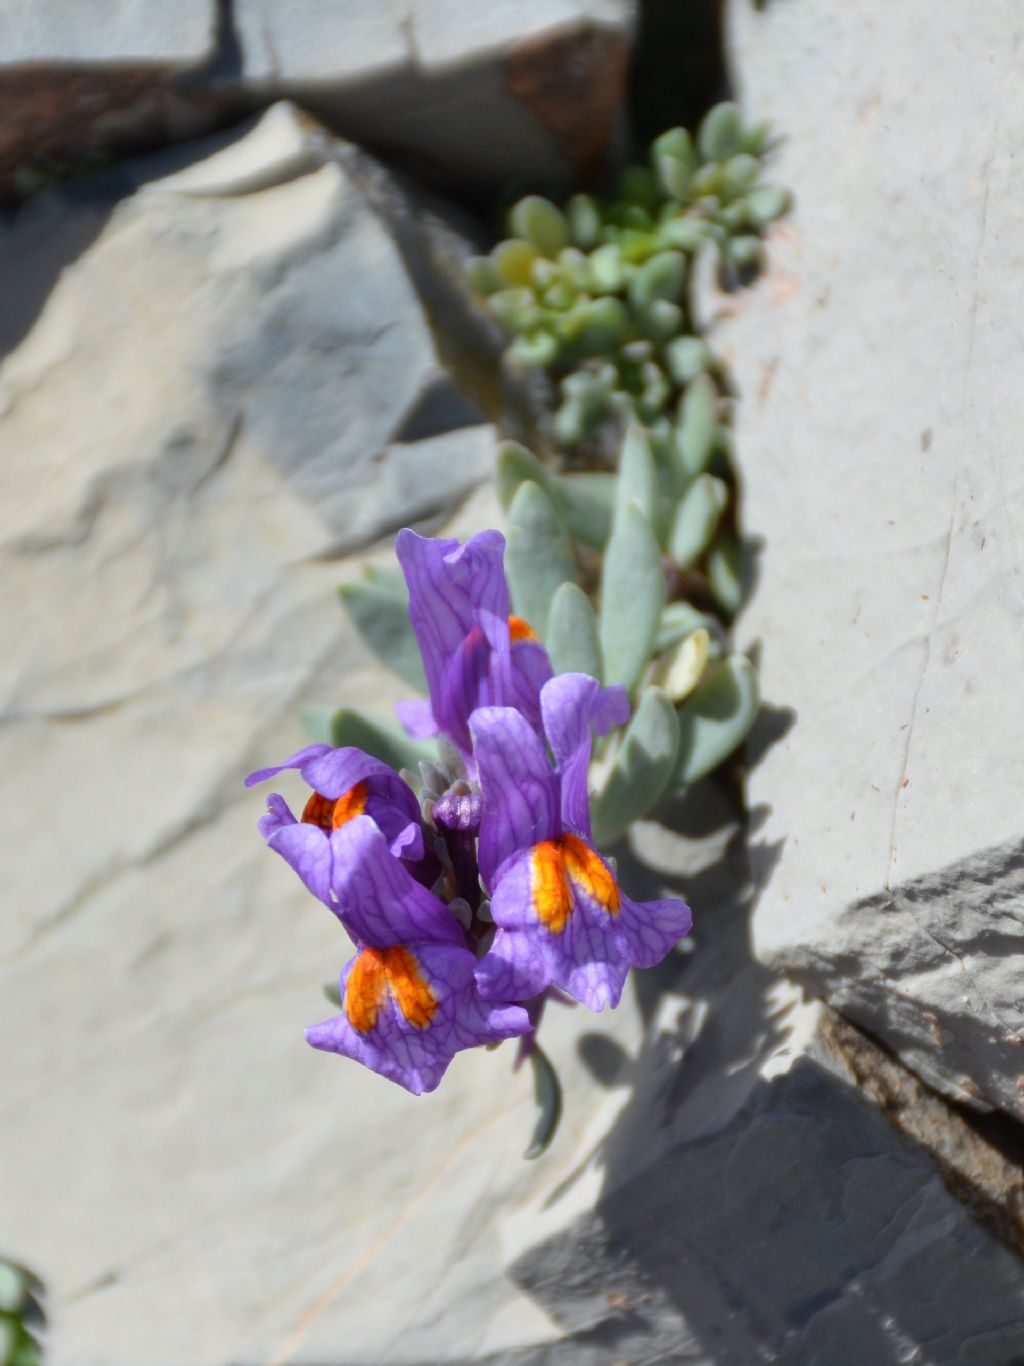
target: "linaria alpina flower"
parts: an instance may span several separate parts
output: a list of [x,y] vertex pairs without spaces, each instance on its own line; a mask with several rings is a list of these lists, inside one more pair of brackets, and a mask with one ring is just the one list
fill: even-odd
[[509,592],[503,571],[504,537],[496,530],[483,531],[462,544],[452,539],[427,539],[406,528],[396,538],[396,552],[408,585],[410,617],[422,654],[430,701],[399,704],[399,716],[409,732],[421,738],[440,733],[449,738],[472,768],[472,744],[468,729],[469,716],[479,705],[515,706],[535,728],[540,724],[539,690],[553,674],[547,654],[528,623],[510,614]]
[[314,1047],[352,1057],[417,1095],[435,1089],[456,1051],[528,1033],[531,1019],[521,1006],[482,1000],[475,979],[476,958],[453,911],[419,883],[393,854],[380,830],[367,816],[357,816],[333,834],[333,886],[340,918],[360,948],[341,976],[342,1014],[308,1028],[305,1036]]
[[609,865],[592,846],[586,775],[591,746],[590,727],[624,717],[613,692],[583,674],[564,674],[547,683],[541,693],[544,728],[557,768],[552,768],[542,740],[517,710],[503,706],[477,709],[470,721],[483,798],[479,855],[482,878],[492,894],[491,913],[498,929],[477,970],[483,996],[493,999],[528,1000],[553,983],[595,1011],[617,1004],[630,966],[649,967],[660,961],[691,928],[691,912],[681,899],[634,902],[622,892]]
[[298,822],[282,796],[274,792],[267,797],[267,814],[260,819],[259,829],[270,847],[287,861],[312,893],[333,910],[332,877],[335,838],[333,832],[364,813],[373,820],[390,845],[392,853],[414,861],[423,857],[424,849],[418,799],[404,781],[384,763],[351,746],[335,749],[325,744],[315,744],[302,749],[278,765],[256,771],[244,780],[247,787],[266,781],[289,769],[297,769],[313,791]]

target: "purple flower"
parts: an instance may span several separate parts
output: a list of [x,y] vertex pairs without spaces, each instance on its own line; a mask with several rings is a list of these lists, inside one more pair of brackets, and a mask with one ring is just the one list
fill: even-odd
[[333,833],[333,887],[340,908],[339,915],[360,948],[341,976],[342,1014],[308,1028],[305,1036],[314,1047],[353,1058],[416,1094],[435,1089],[455,1053],[463,1049],[526,1033],[530,1028],[529,1015],[520,1007],[482,999],[475,978],[476,959],[453,912],[409,874],[372,820],[359,815]]
[[424,848],[418,800],[406,783],[384,763],[353,747],[337,748],[316,743],[297,752],[281,764],[252,773],[245,779],[246,787],[265,781],[288,769],[297,769],[313,791],[298,822],[282,796],[274,792],[267,797],[267,811],[258,824],[266,842],[292,866],[310,891],[333,910],[337,908],[332,892],[337,831],[363,813],[372,819],[387,840],[394,855],[413,860],[422,859]]
[[422,738],[442,732],[470,762],[472,746],[468,728],[469,715],[479,706],[515,706],[535,728],[540,726],[539,693],[553,672],[546,653],[529,624],[510,614],[509,593],[503,570],[504,538],[496,531],[483,531],[461,545],[457,540],[425,539],[407,528],[398,534],[396,552],[408,585],[410,618],[422,653],[430,701],[400,703],[399,716],[409,733]]
[[691,910],[679,899],[633,902],[620,889],[609,866],[591,845],[587,780],[591,725],[600,730],[625,719],[629,709],[622,689],[600,689],[596,681],[581,674],[562,674],[546,684],[541,693],[544,730],[557,766],[553,770],[540,737],[514,708],[489,706],[476,711],[470,720],[483,798],[479,853],[481,875],[492,894],[491,913],[498,928],[491,946],[476,970],[484,998],[525,1001],[553,983],[595,1011],[617,1004],[630,966],[649,967],[660,961],[691,926]]

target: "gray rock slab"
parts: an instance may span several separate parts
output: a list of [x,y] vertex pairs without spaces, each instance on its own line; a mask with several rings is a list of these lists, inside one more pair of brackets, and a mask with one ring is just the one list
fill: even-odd
[[26,63],[150,63],[169,66],[196,66],[212,57],[216,28],[216,5],[213,0],[181,0],[173,5],[154,5],[148,0],[77,0],[70,5],[58,0],[6,0],[0,11],[0,67]]
[[759,541],[754,594],[741,626],[742,644],[760,641],[765,696],[796,717],[750,775],[750,802],[761,811],[766,874],[753,932],[762,960],[796,975],[890,1044],[927,1079],[957,1098],[1024,1114],[1024,946],[1020,883],[1024,749],[1019,719],[1024,651],[1024,515],[1019,376],[1014,361],[1024,342],[1018,287],[1024,268],[1024,238],[1017,229],[1017,155],[1024,113],[1014,54],[1022,17],[1014,4],[930,6],[875,3],[847,10],[808,0],[762,8],[738,2],[729,8],[732,67],[748,112],[771,120],[783,138],[771,175],[796,193],[796,211],[770,236],[767,271],[753,290],[707,302],[738,388],[737,424],[746,528]]
[[339,0],[237,0],[226,6],[203,0],[157,9],[141,0],[121,0],[113,7],[90,0],[72,6],[15,0],[0,12],[0,92],[10,110],[0,134],[0,197],[14,198],[94,161],[198,135],[280,99],[294,99],[347,137],[410,164],[422,178],[477,194],[518,184],[561,186],[597,171],[619,133],[636,0],[552,0],[478,5],[462,0]]
[[440,184],[488,190],[526,177],[533,186],[559,185],[599,164],[618,128],[635,10],[634,0],[532,0],[528,3],[468,4],[463,0],[393,0],[369,6],[354,0],[329,5],[320,0],[238,0],[234,13],[245,88],[293,98],[354,140],[398,157]]

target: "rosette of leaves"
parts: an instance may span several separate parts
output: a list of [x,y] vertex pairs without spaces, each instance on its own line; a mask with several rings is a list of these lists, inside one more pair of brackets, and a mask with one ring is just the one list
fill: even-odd
[[786,190],[760,181],[769,135],[766,125],[745,126],[736,105],[724,102],[707,113],[694,140],[685,128],[670,129],[653,142],[647,165],[634,166],[624,173],[616,199],[607,202],[579,193],[562,209],[538,195],[527,196],[509,212],[510,237],[468,265],[469,280],[512,339],[509,355],[518,365],[543,367],[560,382],[561,403],[553,421],[558,445],[569,450],[591,440],[609,420],[633,417],[649,429],[655,442],[681,442],[686,416],[681,410],[684,391],[697,380],[716,385],[715,358],[695,331],[686,293],[694,256],[709,243],[718,251],[723,275],[738,282],[757,270],[763,231],[789,208]]

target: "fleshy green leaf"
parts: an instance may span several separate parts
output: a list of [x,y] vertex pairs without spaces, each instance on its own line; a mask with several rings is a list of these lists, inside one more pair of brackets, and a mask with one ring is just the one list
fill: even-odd
[[715,669],[678,710],[680,734],[678,759],[671,785],[678,788],[697,781],[718,766],[745,738],[758,712],[760,701],[757,675],[752,664],[742,656],[731,656]]
[[627,506],[618,518],[608,542],[602,569],[600,635],[606,683],[621,684],[631,691],[650,658],[665,597],[665,585],[657,540],[647,519],[634,506]]
[[717,530],[721,516],[728,502],[729,493],[728,486],[722,481],[707,473],[698,477],[689,487],[678,505],[668,541],[668,550],[678,567],[683,570],[693,565],[710,544]]
[[299,708],[297,715],[298,722],[313,742],[332,744],[332,724],[334,709],[323,706],[311,705]]
[[741,235],[730,238],[726,245],[726,252],[730,261],[739,271],[744,272],[755,270],[760,266],[762,251],[762,245],[759,237],[752,235]]
[[398,723],[384,718],[371,718],[349,708],[342,708],[332,715],[329,742],[337,747],[352,746],[359,748],[386,763],[397,771],[404,768],[415,771],[420,761],[436,759],[436,747],[432,743],[416,741],[407,735]]
[[567,215],[570,235],[574,244],[585,251],[589,251],[596,247],[600,239],[601,221],[600,211],[595,200],[589,195],[580,193],[571,197],[567,209]]
[[548,621],[547,648],[555,673],[576,672],[584,673],[601,681],[603,674],[597,619],[592,604],[583,589],[573,582],[565,582],[559,587],[553,599]]
[[745,153],[739,153],[728,160],[722,170],[722,187],[727,198],[732,198],[743,193],[752,186],[761,170],[760,163],[755,157]]
[[569,242],[569,228],[564,215],[555,205],[542,196],[530,195],[519,201],[512,209],[509,216],[509,226],[513,235],[524,239],[534,245],[543,255],[554,258]]
[[509,356],[524,367],[545,367],[551,365],[559,353],[559,342],[551,334],[543,331],[538,331],[531,334],[517,337],[509,349]]
[[409,617],[407,588],[399,573],[385,575],[378,573],[372,579],[340,586],[338,594],[361,638],[390,669],[421,694],[426,692],[426,681],[419,649]]
[[706,220],[681,215],[675,219],[671,219],[661,225],[658,230],[658,242],[662,248],[675,248],[691,255],[697,252],[702,245],[708,238],[710,230]]
[[650,445],[642,429],[631,423],[624,440],[620,460],[616,492],[615,522],[619,522],[626,507],[635,506],[649,522],[653,524],[658,498],[658,475]]
[[559,587],[566,582],[576,582],[576,567],[569,538],[549,497],[538,483],[526,482],[516,492],[509,511],[505,568],[515,612],[526,620],[543,640],[547,640],[547,625],[553,599]]
[[529,241],[513,238],[499,243],[490,256],[498,276],[506,286],[528,286],[532,283],[531,268],[533,263],[539,255],[537,247]]
[[536,1120],[530,1144],[523,1155],[526,1160],[533,1160],[541,1156],[551,1142],[557,1129],[562,1111],[562,1095],[557,1073],[542,1049],[533,1041],[528,1055],[533,1075],[536,1105]]
[[571,535],[585,544],[602,550],[609,537],[617,485],[615,474],[599,472],[585,472],[576,474],[554,477],[549,493]]
[[677,303],[682,297],[686,280],[686,259],[683,253],[676,251],[664,251],[652,257],[637,270],[629,284],[629,299],[634,308],[645,309],[657,299]]
[[698,133],[697,143],[700,154],[705,160],[715,162],[723,161],[740,151],[742,146],[743,130],[739,109],[735,103],[725,102],[712,108],[701,123]]
[[502,507],[507,510],[520,484],[526,481],[538,483],[550,496],[549,477],[543,465],[527,448],[514,441],[504,441],[498,445],[496,477],[496,492]]
[[675,601],[667,605],[661,614],[655,644],[656,652],[660,654],[668,650],[675,644],[697,629],[711,627],[713,620],[686,601]]
[[713,452],[717,423],[718,394],[713,380],[708,374],[701,374],[689,385],[680,402],[676,431],[676,448],[683,471],[687,477],[693,478],[704,472]]
[[630,823],[646,814],[665,791],[676,765],[679,736],[679,724],[676,709],[663,691],[656,686],[645,690],[635,713],[630,722],[606,784],[592,806],[594,841],[599,845],[613,842],[624,834]]
[[504,282],[493,260],[489,257],[476,256],[467,260],[465,267],[466,279],[472,289],[476,292],[486,296],[501,288]]
[[785,214],[790,207],[791,199],[789,192],[784,188],[773,185],[763,185],[751,191],[746,197],[744,202],[747,220],[754,226],[762,229]]
[[667,368],[677,384],[686,385],[690,383],[700,375],[711,369],[714,363],[714,357],[707,343],[695,336],[678,336],[665,347]]
[[716,602],[728,618],[734,616],[742,603],[742,554],[740,544],[733,535],[723,534],[712,547],[707,556],[706,569],[709,585]]

